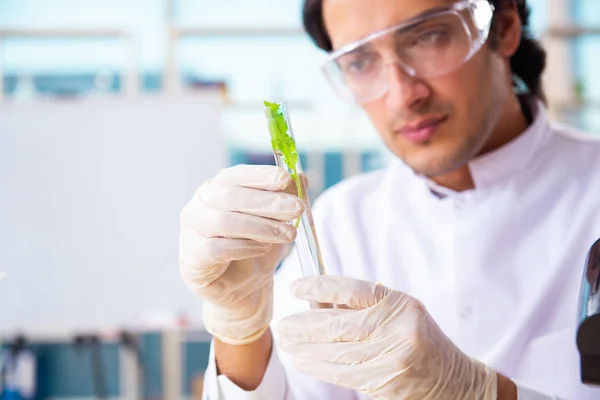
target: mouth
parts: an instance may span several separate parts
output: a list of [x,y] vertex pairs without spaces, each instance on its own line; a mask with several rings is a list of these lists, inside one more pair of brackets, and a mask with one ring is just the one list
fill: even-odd
[[428,118],[413,124],[406,124],[398,128],[394,132],[397,134],[401,135],[412,142],[419,143],[425,142],[431,139],[435,134],[440,125],[448,119],[447,115],[442,117]]

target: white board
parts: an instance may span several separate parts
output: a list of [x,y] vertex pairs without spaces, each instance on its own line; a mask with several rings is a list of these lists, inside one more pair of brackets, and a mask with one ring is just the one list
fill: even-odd
[[16,331],[65,331],[81,329],[107,329],[135,325],[149,314],[186,312],[195,320],[199,320],[201,304],[184,286],[178,272],[178,248],[179,212],[200,184],[226,165],[226,150],[220,127],[220,101],[217,92],[179,98],[100,99],[61,103],[0,104],[0,271],[8,272],[8,278],[0,282],[0,333]]

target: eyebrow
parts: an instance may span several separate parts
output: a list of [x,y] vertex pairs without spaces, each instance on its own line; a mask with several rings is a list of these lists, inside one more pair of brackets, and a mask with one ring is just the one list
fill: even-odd
[[452,2],[451,4],[444,6],[440,6],[429,9],[418,14],[402,22],[397,23],[396,25],[406,24],[410,24],[411,22],[436,13],[450,9],[456,2]]
[[[392,24],[389,28],[395,26],[407,24],[408,25],[414,22],[418,21],[431,15],[451,9],[455,5],[456,1],[454,1],[447,5],[434,7],[417,14],[403,21]],[[359,41],[363,39],[359,39],[355,41]],[[419,22],[424,22],[423,20]],[[383,28],[384,30],[388,28]],[[364,36],[368,37],[369,35]]]
[[349,55],[358,55],[362,53],[365,53],[368,49],[368,47],[367,46],[371,44],[369,43],[367,43],[352,49],[346,53],[344,54]]
[[[440,6],[429,9],[401,22],[395,24],[381,30],[390,29],[395,26],[404,25],[409,25],[414,22],[418,22],[419,20],[431,15],[448,10],[452,9],[457,2],[455,1],[450,4],[444,6]],[[365,44],[361,44],[361,42],[376,32],[369,34],[362,38],[350,43],[343,45],[329,53],[327,60],[331,60],[335,58],[339,53],[347,52],[348,54],[352,53],[356,50],[360,49]]]

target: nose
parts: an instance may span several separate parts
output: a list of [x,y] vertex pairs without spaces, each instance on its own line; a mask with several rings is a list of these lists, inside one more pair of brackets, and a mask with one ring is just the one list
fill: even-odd
[[386,104],[389,109],[399,111],[411,110],[425,102],[431,95],[431,89],[424,81],[416,77],[409,75],[401,66],[396,63],[389,63],[387,66],[387,78],[388,90],[386,94]]

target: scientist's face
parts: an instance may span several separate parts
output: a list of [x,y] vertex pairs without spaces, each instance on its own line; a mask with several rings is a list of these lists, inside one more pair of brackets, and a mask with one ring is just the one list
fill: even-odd
[[[503,106],[512,92],[512,87],[508,60],[514,49],[514,31],[511,43],[504,43],[505,33],[499,36],[495,48],[491,49],[488,40],[473,57],[448,73],[431,78],[423,78],[410,75],[397,64],[387,63],[379,79],[386,81],[387,92],[377,98],[360,104],[382,137],[389,149],[402,159],[415,171],[431,177],[443,175],[465,166],[469,160],[484,151],[498,125]],[[397,25],[440,7],[447,7],[456,2],[447,0],[325,0],[323,4],[324,22],[335,50],[364,38],[373,33]],[[403,30],[390,39],[393,46],[383,40],[375,46],[379,59],[388,58],[380,55],[386,51],[398,53],[397,36],[405,37]],[[435,69],[426,58],[415,57],[414,63],[421,62],[421,68]],[[438,40],[430,35],[423,41],[429,50],[438,48],[428,42]],[[417,31],[428,26],[424,24],[416,27]],[[519,19],[515,10],[512,21],[515,26],[514,18]],[[520,26],[514,29],[520,34]]]

